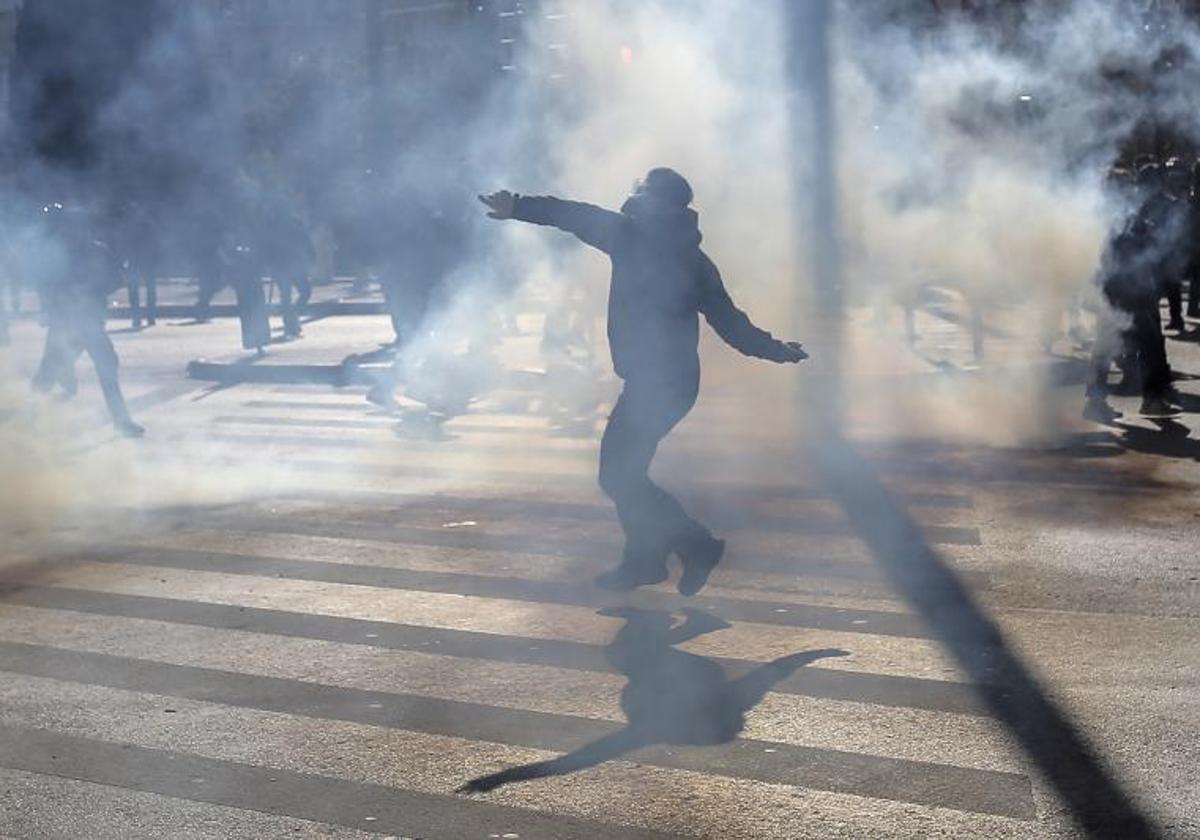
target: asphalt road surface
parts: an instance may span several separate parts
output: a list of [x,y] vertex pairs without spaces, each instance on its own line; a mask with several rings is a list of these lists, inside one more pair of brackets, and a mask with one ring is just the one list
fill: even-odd
[[[835,443],[799,446],[790,413],[796,373],[727,359],[709,373],[700,406],[662,449],[655,473],[730,542],[728,555],[700,596],[683,600],[670,582],[624,597],[602,593],[589,582],[620,555],[619,528],[594,483],[598,420],[562,430],[548,419],[534,335],[508,337],[501,352],[506,374],[439,434],[366,404],[363,387],[258,383],[213,384],[181,377],[190,358],[236,359],[236,323],[223,320],[115,335],[135,416],[149,431],[143,442],[113,440],[89,372],[74,403],[34,400],[21,383],[35,361],[40,329],[22,321],[6,357],[0,621],[0,836],[19,838],[789,838],[1039,838],[1083,836],[1069,810],[1104,784],[1167,837],[1200,837],[1200,455],[1195,414],[1162,428],[1135,419],[1111,429],[1074,420],[1044,445],[1020,446],[945,433],[949,381],[1002,393],[1007,373],[882,352],[848,378],[850,469]],[[679,712],[638,731],[642,740],[575,771],[470,795],[455,792],[470,779],[573,752],[628,728],[627,696],[668,699]],[[388,338],[383,317],[320,320],[254,365],[325,363]],[[746,695],[744,728],[710,729],[752,674],[763,689]],[[1066,726],[1088,754],[1064,769],[1042,751]],[[1069,384],[1050,392],[1045,416],[1076,416],[1082,389]],[[1200,344],[1171,342],[1177,369],[1200,373]],[[1025,728],[1032,708],[1060,712],[1062,727]]]

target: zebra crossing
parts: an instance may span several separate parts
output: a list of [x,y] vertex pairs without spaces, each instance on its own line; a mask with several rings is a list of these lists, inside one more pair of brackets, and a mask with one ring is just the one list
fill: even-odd
[[[1044,803],[1012,739],[989,714],[931,632],[894,592],[821,489],[798,482],[782,442],[764,437],[753,445],[769,454],[738,471],[695,473],[680,495],[730,541],[730,555],[701,595],[684,601],[666,584],[623,597],[597,591],[589,581],[619,553],[619,531],[593,480],[596,439],[556,436],[542,418],[509,410],[518,393],[448,423],[445,440],[415,440],[397,434],[395,418],[370,413],[358,393],[284,386],[219,392],[183,407],[193,419],[155,454],[159,468],[200,469],[241,488],[256,473],[268,491],[229,502],[184,506],[98,545],[79,540],[32,576],[5,581],[0,596],[0,776],[10,793],[0,810],[0,834],[22,837],[419,837],[423,838],[778,837],[1031,837],[1041,832]],[[583,770],[469,796],[454,792],[469,779],[580,750],[623,729],[622,692],[633,679],[612,651],[622,629],[647,616],[691,620],[686,606],[708,629],[676,647],[647,636],[651,655],[722,673],[728,682],[763,674],[771,679],[736,738],[709,744],[649,743]],[[971,497],[949,485],[901,475],[894,483],[935,545],[978,546]],[[701,447],[719,465],[730,463],[700,422],[683,427],[660,461],[673,488]],[[180,455],[200,439],[208,443],[203,462]],[[967,582],[986,591],[987,575],[974,572]]]

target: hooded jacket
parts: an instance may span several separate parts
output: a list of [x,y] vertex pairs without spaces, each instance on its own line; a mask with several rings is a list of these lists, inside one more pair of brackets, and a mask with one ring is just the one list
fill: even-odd
[[641,379],[684,384],[699,383],[698,317],[700,313],[726,343],[746,355],[776,361],[786,360],[787,346],[757,326],[732,301],[713,262],[701,251],[697,213],[689,208],[665,209],[643,196],[630,197],[619,213],[585,203],[549,197],[517,196],[512,218],[568,231],[587,244],[608,254],[613,268],[608,306],[608,335],[614,371],[624,380]]

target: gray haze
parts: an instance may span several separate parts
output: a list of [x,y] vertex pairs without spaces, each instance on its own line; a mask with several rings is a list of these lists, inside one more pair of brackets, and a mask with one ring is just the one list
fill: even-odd
[[[369,2],[240,2],[155,3],[161,13],[137,54],[113,75],[84,164],[45,160],[32,166],[19,131],[6,137],[5,154],[25,162],[2,183],[12,270],[36,277],[64,256],[32,209],[60,197],[96,202],[117,191],[164,207],[165,237],[185,274],[202,227],[240,203],[277,195],[310,225],[334,231],[346,262],[418,273],[435,264],[446,277],[426,327],[439,343],[463,344],[493,330],[495,319],[533,284],[552,298],[583,287],[599,310],[607,268],[602,257],[539,231],[491,223],[480,214],[473,196],[494,189],[560,194],[617,208],[634,178],[653,165],[671,165],[692,180],[706,246],[736,299],[768,329],[805,339],[802,320],[809,280],[802,201],[808,177],[805,128],[789,121],[788,33],[778,3],[594,0],[550,4],[500,25],[491,13],[458,11],[401,37],[399,54],[372,44]],[[1026,19],[984,38],[966,17],[943,19],[935,29],[899,23],[888,13],[903,4],[839,3],[834,31],[837,141],[849,302],[884,307],[904,302],[926,281],[961,289],[972,300],[1021,306],[1022,343],[1034,354],[1078,295],[1087,295],[1108,231],[1124,210],[1103,189],[1104,176],[1125,137],[1151,115],[1191,135],[1197,32],[1175,19],[1148,28],[1135,22],[1126,3],[1026,3]],[[276,463],[248,464],[242,480],[209,487],[197,472],[147,469],[152,449],[125,458],[101,450],[68,456],[68,408],[30,401],[9,360],[0,354],[1,525],[13,532],[52,527],[66,513],[115,502],[134,506],[222,498],[288,486],[287,468]],[[1031,371],[986,391],[957,380],[939,389],[939,427],[968,436],[1017,438],[1048,420],[1040,406],[1047,384]],[[787,398],[746,382],[745,418],[771,414]],[[1178,69],[1147,83],[1130,82],[1170,46],[1179,47]],[[428,243],[430,219],[451,226],[457,244],[449,258]],[[723,350],[705,346],[708,375],[745,362]],[[871,409],[882,413],[923,410],[900,393]],[[796,374],[770,370],[754,381],[784,388]],[[860,348],[849,346],[840,362],[852,369]],[[813,369],[834,370],[830,347]]]

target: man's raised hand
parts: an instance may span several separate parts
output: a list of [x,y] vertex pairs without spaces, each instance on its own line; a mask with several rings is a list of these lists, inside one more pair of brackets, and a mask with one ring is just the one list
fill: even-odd
[[479,201],[489,208],[488,217],[495,219],[511,219],[514,211],[516,197],[509,190],[501,190],[490,194],[478,196]]
[[779,361],[785,363],[797,363],[809,358],[809,354],[805,351],[799,342],[792,341],[788,342],[784,342],[784,350]]

